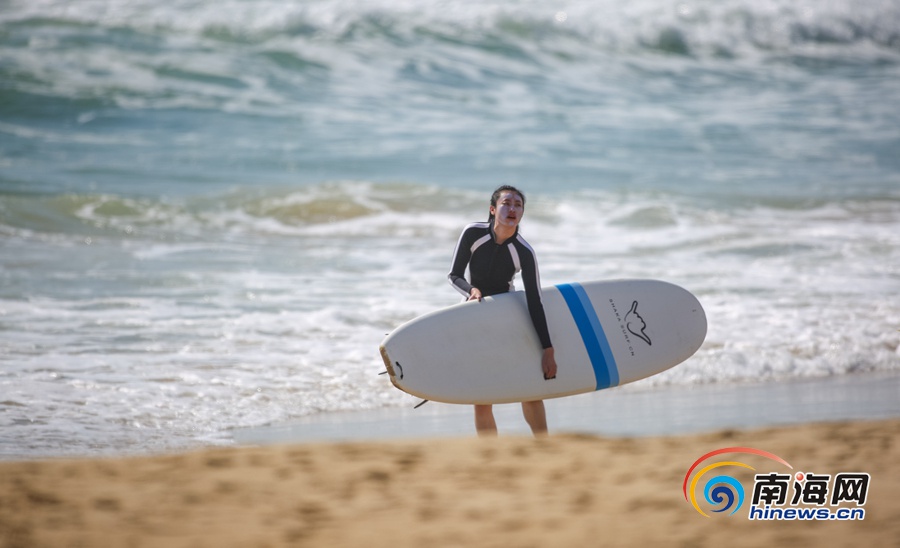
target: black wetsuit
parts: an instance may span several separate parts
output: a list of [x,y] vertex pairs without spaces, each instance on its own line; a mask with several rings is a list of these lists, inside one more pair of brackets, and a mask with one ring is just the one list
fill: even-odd
[[[530,316],[543,348],[552,347],[541,297],[540,280],[536,258],[533,249],[519,234],[517,229],[514,235],[501,244],[496,243],[491,223],[482,222],[468,225],[463,231],[457,244],[448,278],[452,286],[465,296],[469,296],[472,288],[477,287],[485,297],[514,290],[513,279],[517,272],[521,272]],[[466,280],[464,276],[467,265],[469,269],[470,281]]]

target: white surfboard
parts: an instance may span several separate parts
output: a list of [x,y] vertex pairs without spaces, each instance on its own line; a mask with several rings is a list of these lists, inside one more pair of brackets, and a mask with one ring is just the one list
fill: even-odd
[[659,373],[684,361],[696,352],[705,339],[707,328],[706,316],[698,300],[683,288],[666,282],[651,280],[617,280],[610,281],[564,284],[542,288],[543,302],[558,369],[556,379],[544,380],[541,365],[541,346],[528,313],[524,292],[519,291],[458,304],[414,319],[400,326],[383,340],[380,350],[392,383],[401,390],[424,399],[448,403],[473,404],[506,403],[561,397],[622,385]]

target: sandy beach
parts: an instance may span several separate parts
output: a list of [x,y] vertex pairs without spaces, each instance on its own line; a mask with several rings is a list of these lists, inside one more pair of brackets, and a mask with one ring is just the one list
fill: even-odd
[[[886,546],[900,543],[900,443],[900,419],[815,424],[670,437],[621,438],[566,434],[536,440],[528,437],[420,439],[227,448],[140,458],[57,460],[0,463],[0,544],[3,548],[57,546],[199,547],[328,546],[758,546]],[[831,474],[862,472],[871,474],[863,521],[750,521],[745,506],[734,515],[701,516],[684,497],[681,485],[690,466],[708,452],[727,447],[750,447],[773,453],[793,465],[792,471],[770,460],[750,454],[729,455],[763,472]],[[752,475],[740,477],[749,498],[753,489]]]

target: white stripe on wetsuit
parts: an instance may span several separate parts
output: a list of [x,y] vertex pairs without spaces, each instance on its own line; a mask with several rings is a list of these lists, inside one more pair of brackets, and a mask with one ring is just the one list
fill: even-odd
[[[521,264],[519,255],[517,249],[511,245],[507,247],[509,252],[515,269],[515,273],[520,273],[521,271]],[[515,278],[515,274],[510,280],[509,283],[509,290],[514,292],[515,288],[514,282]]]
[[490,241],[492,237],[490,233],[483,236],[477,240],[473,243],[470,249],[470,253],[472,254],[482,245]]

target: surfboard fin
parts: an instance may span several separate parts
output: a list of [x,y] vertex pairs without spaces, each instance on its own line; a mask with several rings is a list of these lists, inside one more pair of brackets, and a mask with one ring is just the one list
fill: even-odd
[[422,401],[413,407],[415,408],[413,409],[417,409],[426,403],[427,403],[430,401],[426,399]]

